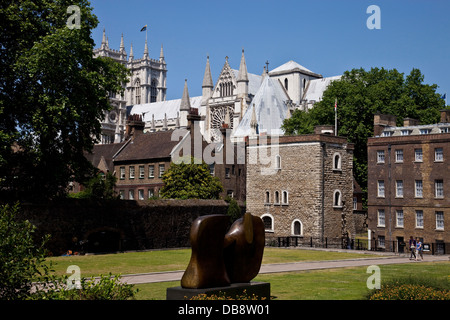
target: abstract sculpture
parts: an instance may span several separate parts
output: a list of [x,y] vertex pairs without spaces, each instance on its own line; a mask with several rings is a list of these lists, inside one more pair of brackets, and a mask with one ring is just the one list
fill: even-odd
[[249,282],[258,274],[261,264],[263,254],[265,237],[263,221],[247,212],[242,219],[237,219],[226,234],[229,223],[229,217],[225,215],[210,215],[197,218],[193,223],[191,228],[190,237],[192,252],[189,264],[181,280],[181,287],[196,289],[226,286],[235,283]]

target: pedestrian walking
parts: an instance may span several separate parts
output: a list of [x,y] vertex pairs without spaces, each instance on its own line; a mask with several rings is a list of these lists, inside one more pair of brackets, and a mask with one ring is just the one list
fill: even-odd
[[416,259],[415,259],[417,262],[420,254],[421,260],[423,260],[423,245],[419,238],[416,238]]
[[409,259],[411,260],[416,259],[415,248],[416,250],[416,242],[414,238],[412,237],[414,236],[410,236],[409,242],[409,246],[411,253]]

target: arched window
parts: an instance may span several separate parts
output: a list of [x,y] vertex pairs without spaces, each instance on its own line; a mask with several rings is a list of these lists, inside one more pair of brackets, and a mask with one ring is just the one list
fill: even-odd
[[285,78],[284,83],[285,89],[288,90],[288,80],[289,79]]
[[267,191],[265,193],[265,204],[270,204],[270,193],[271,192]]
[[280,170],[281,168],[281,159],[280,155],[276,155],[275,159],[276,161],[276,170]]
[[273,223],[273,218],[270,214],[266,214],[262,216],[262,220],[264,225],[265,231],[273,232],[274,228]]
[[138,77],[135,82],[135,103],[137,104],[141,104],[141,89],[140,80]]
[[283,205],[287,205],[288,203],[288,191],[284,191],[286,190],[282,191],[282,203]]
[[274,196],[274,204],[280,204],[280,200],[279,191],[275,191]]
[[333,157],[333,170],[341,170],[341,157],[339,153],[335,153]]
[[336,207],[342,207],[342,205],[341,192],[339,190],[335,190],[334,192],[333,199],[333,206]]
[[307,87],[306,86],[306,80],[304,77],[302,81],[303,88]]
[[303,234],[303,225],[301,221],[297,219],[295,219],[292,224],[291,229],[292,236],[293,235],[298,236],[302,236]]
[[154,79],[151,81],[150,92],[150,102],[156,102],[157,100],[157,83],[156,79]]

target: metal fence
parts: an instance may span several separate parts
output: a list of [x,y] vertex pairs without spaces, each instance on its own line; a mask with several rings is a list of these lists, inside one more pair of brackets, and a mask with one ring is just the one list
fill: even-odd
[[[298,237],[294,236],[280,237],[266,237],[265,242],[266,246],[279,247],[300,247],[323,248],[332,248],[356,250],[376,251],[385,252],[392,252],[400,254],[406,254],[410,252],[410,250],[405,242],[393,241],[384,241],[361,239],[337,238],[330,238]],[[437,242],[433,243],[423,243],[424,248],[423,253],[437,255],[450,254],[450,243]]]

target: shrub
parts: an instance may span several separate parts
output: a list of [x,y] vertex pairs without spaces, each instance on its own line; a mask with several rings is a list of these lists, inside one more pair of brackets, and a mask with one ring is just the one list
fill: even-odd
[[229,201],[229,205],[227,210],[227,214],[230,218],[231,223],[242,217],[241,209],[235,199],[231,198]]
[[381,287],[383,288],[374,292],[370,295],[369,299],[372,300],[450,300],[450,291],[446,290],[441,290],[430,287],[427,287],[423,285],[405,284],[392,284]]
[[137,290],[133,291],[133,285],[119,283],[119,276],[103,276],[98,280],[93,278],[89,279],[81,279],[81,289],[67,289],[66,285],[68,276],[58,277],[49,273],[51,266],[45,264],[46,251],[44,247],[50,237],[44,237],[41,243],[36,247],[34,236],[36,227],[27,220],[21,220],[16,217],[19,212],[19,203],[13,206],[6,205],[0,206],[0,300],[37,300],[41,299],[50,300],[121,300],[133,298]]
[[66,285],[67,281],[67,276],[63,277],[58,281],[53,281],[53,288],[49,290],[40,290],[29,297],[33,300],[122,300],[133,299],[138,291],[138,289],[133,290],[134,285],[124,284],[119,281],[120,275],[112,276],[111,273],[107,276],[101,276],[100,279],[90,278],[91,279],[82,278],[80,282],[81,285],[79,289],[68,289]]
[[412,276],[410,275],[406,277],[401,277],[385,282],[379,290],[372,290],[368,295],[368,299],[373,300],[450,300],[450,278],[445,280],[438,278],[434,278],[419,276]]
[[191,300],[265,300],[265,297],[260,298],[254,294],[251,295],[247,294],[246,290],[244,290],[241,295],[230,296],[225,293],[221,291],[217,294],[210,295],[204,294],[200,294],[196,296],[191,297],[190,301]]
[[44,246],[50,237],[43,238],[41,244],[35,245],[34,235],[36,227],[27,220],[21,220],[16,217],[19,212],[19,204],[11,205],[6,204],[0,207],[0,299],[5,300],[10,300],[25,299],[28,297],[34,281],[48,281],[49,266],[44,264],[46,252]]

